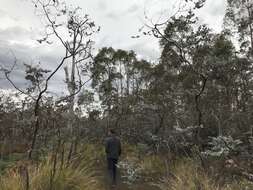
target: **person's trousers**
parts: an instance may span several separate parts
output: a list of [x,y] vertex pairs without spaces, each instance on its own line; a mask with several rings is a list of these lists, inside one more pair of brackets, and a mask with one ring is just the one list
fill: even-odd
[[107,158],[107,162],[108,168],[109,173],[112,184],[116,184],[116,177],[117,165],[118,159],[112,158]]

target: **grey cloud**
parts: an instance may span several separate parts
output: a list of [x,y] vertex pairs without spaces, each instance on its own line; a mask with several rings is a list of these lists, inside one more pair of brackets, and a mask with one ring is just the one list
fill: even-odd
[[134,4],[130,6],[122,11],[116,10],[118,11],[111,11],[108,13],[106,15],[107,18],[117,20],[124,16],[124,17],[131,14],[137,13],[140,8],[140,6],[136,4]]
[[117,20],[122,16],[118,13],[114,12],[109,12],[111,13],[108,13],[104,16],[110,19]]
[[144,41],[139,41],[141,42],[138,42],[127,47],[127,49],[132,50],[134,50],[141,58],[146,59],[151,61],[155,61],[159,58],[160,54],[160,53],[159,49],[155,46],[150,47],[149,45],[148,47],[148,43]]
[[110,36],[106,35],[104,36],[101,37],[101,38],[96,41],[94,49],[95,48],[96,50],[102,47],[107,46],[108,41],[110,40]]
[[[31,41],[29,31],[19,27],[12,27],[5,30],[0,30],[0,66],[5,68],[10,69],[14,63],[16,57],[18,61],[15,68],[11,74],[11,77],[16,85],[21,88],[24,89],[28,87],[27,81],[25,79],[25,72],[24,63],[34,65],[40,63],[41,67],[52,71],[57,67],[65,53],[61,47],[59,47],[55,44],[51,45],[47,45],[39,44],[34,40],[34,43],[37,43],[37,45],[33,47],[29,45],[23,44],[21,42]],[[60,93],[62,91],[66,90],[66,86],[64,82],[65,78],[63,69],[60,69],[55,75],[50,82],[50,86],[49,90]],[[5,78],[2,72],[0,72],[0,88],[5,89],[13,88],[8,81],[2,78]],[[8,40],[13,40],[19,43],[12,43]]]
[[207,7],[208,11],[206,13],[210,14],[212,16],[223,16],[224,14],[225,7],[223,6],[225,5],[223,1],[208,1],[208,5],[207,3],[208,9]]
[[18,19],[18,18],[10,14],[7,13],[9,12],[7,12],[2,9],[0,9],[0,17],[7,17],[12,19],[13,20],[17,21]]
[[140,8],[139,5],[135,4],[131,5],[126,11],[127,14],[129,14],[137,12],[139,9]]
[[15,40],[22,40],[26,38],[30,38],[31,36],[31,35],[30,31],[27,30],[21,27],[15,26],[17,27],[12,27],[5,29],[0,29],[0,39]]
[[[45,69],[52,70],[56,68],[60,61],[61,55],[59,51],[48,51],[45,47],[37,48],[31,48],[31,47],[19,44],[11,44],[7,42],[2,40],[0,43],[0,66],[5,68],[10,69],[14,63],[16,57],[17,61],[18,60],[15,68],[10,76],[15,84],[19,87],[23,89],[28,88],[29,84],[25,79],[25,70],[24,63],[31,64],[38,64],[38,62],[41,62],[41,67]],[[64,74],[63,70],[59,70],[59,72],[54,76],[50,82],[50,90],[55,92],[59,92],[64,90],[64,86],[66,86],[63,81],[64,81]],[[3,79],[5,75],[0,71],[0,89],[8,89],[12,87],[8,81]]]
[[[15,60],[12,54],[7,54],[6,56],[2,54],[2,52],[1,50],[0,57],[0,66],[4,68],[5,69],[9,70],[13,67],[13,70],[12,71],[9,75],[9,76],[16,86],[23,89],[27,87],[27,81],[25,81],[25,71],[22,62],[18,62],[16,66],[14,68],[13,65],[14,65],[15,61]],[[1,77],[0,84],[0,88],[3,89],[8,89],[13,87],[5,77],[4,73],[1,70],[0,73],[0,79]]]
[[107,9],[107,4],[102,0],[103,1],[99,1],[97,5],[98,9],[101,11],[106,11]]
[[199,10],[198,15],[199,18],[202,23],[209,25],[210,28],[215,32],[220,32],[222,29],[223,18],[225,14],[226,6],[226,2],[224,1],[214,1],[208,0],[203,8]]
[[6,12],[0,9],[0,17],[2,17],[6,15],[7,15]]

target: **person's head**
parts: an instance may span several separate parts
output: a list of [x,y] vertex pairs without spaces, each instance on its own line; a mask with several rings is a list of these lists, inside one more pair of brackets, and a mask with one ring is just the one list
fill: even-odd
[[109,128],[109,135],[116,135],[116,134],[115,130],[111,128],[110,130]]

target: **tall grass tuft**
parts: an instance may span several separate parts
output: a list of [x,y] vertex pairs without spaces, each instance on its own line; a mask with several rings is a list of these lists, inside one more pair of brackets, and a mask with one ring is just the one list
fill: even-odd
[[[176,164],[174,169],[172,171],[172,178],[170,179],[165,179],[165,180],[161,185],[163,190],[167,189],[174,190],[186,190],[184,189],[191,190],[195,190],[199,189],[204,190],[216,190],[216,189],[213,185],[210,179],[194,162],[195,161],[187,160],[183,160]],[[165,186],[168,182],[170,184],[169,188]]]
[[[38,165],[29,165],[27,170],[29,180],[29,190],[102,190],[101,185],[95,172],[93,163],[91,163],[90,158],[76,157],[72,160],[70,164],[64,163],[65,164],[55,163],[51,156],[49,156]],[[26,180],[20,171],[12,169],[10,169],[4,175],[0,177],[0,190],[27,190],[27,185]]]
[[249,182],[243,180],[239,181],[235,181],[231,183],[220,186],[213,180],[212,181],[212,177],[207,174],[196,162],[190,159],[184,159],[182,160],[177,162],[174,167],[170,169],[170,174],[161,181],[159,182],[157,186],[162,190],[248,190],[253,189],[253,184]]

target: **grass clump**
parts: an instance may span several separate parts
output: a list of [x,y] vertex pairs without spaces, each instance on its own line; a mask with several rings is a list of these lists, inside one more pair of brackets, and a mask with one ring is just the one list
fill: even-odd
[[189,159],[182,159],[184,160],[177,161],[177,162],[170,170],[169,174],[160,181],[157,186],[162,190],[217,190],[248,190],[253,189],[253,184],[249,182],[244,180],[231,182],[230,184],[226,184],[222,186],[217,183],[213,180],[211,176],[208,175],[200,165],[196,163],[196,161]]
[[145,156],[140,162],[140,164],[139,164],[141,169],[145,175],[161,175],[166,173],[166,161],[162,156],[156,155],[147,155],[149,156]]
[[53,166],[49,160],[47,160],[46,163],[42,163],[40,167],[39,168],[34,170],[33,173],[31,180],[31,185],[32,189],[37,190],[79,190],[77,189],[89,190],[96,189],[95,187],[96,185],[94,175],[91,171],[89,167],[75,167],[64,165],[61,169],[57,167],[54,174],[52,168]]
[[[98,176],[94,167],[96,159],[90,155],[92,151],[92,146],[84,147],[84,151],[83,153],[72,158],[70,162],[65,161],[64,163],[61,163],[60,159],[51,155],[37,165],[29,163],[21,162],[14,167],[7,170],[4,175],[0,176],[0,190],[26,190],[29,183],[29,190],[96,190],[103,189],[99,181]],[[82,154],[86,153],[86,157]],[[99,157],[101,155],[95,155]],[[93,160],[94,162],[90,161]]]

